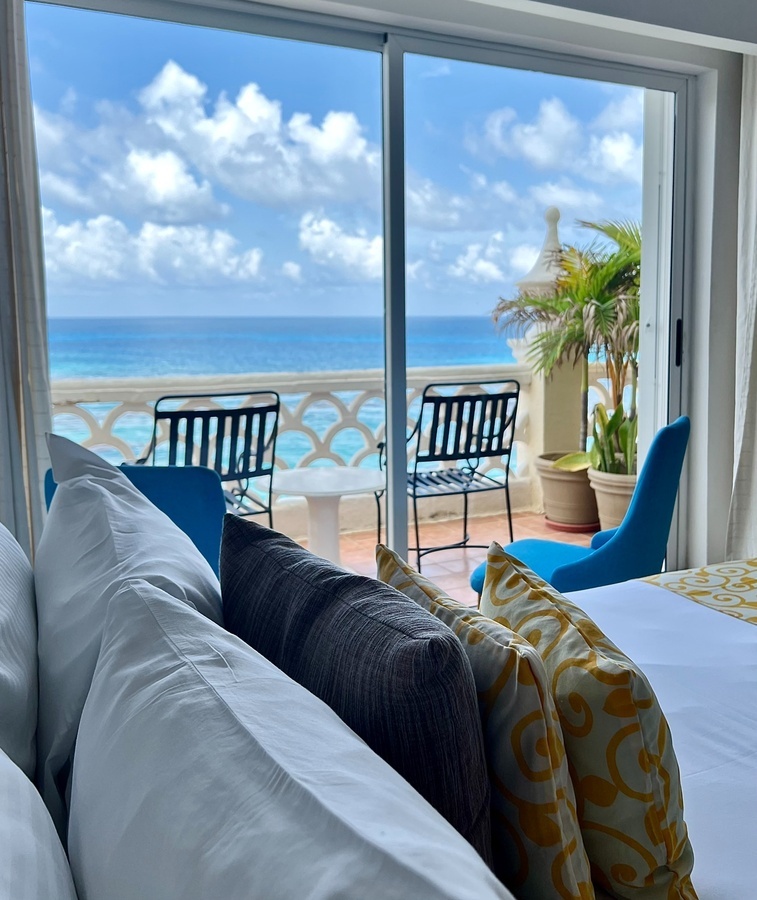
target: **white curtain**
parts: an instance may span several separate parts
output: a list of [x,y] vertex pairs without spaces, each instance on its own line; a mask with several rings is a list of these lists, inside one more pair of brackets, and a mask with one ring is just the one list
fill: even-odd
[[26,45],[23,0],[0,0],[0,520],[16,537],[30,556],[41,531],[44,512],[42,478],[49,463],[44,436],[51,428],[43,257],[38,179]]
[[757,342],[755,332],[757,320],[757,57],[745,55],[743,71],[738,218],[739,222],[737,316],[735,431],[735,454],[734,477],[726,545],[726,559],[750,558],[757,556]]

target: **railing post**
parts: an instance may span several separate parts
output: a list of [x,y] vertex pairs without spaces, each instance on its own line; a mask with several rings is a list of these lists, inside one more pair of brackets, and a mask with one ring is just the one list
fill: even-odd
[[[532,489],[531,508],[541,509],[541,489],[535,466],[535,459],[541,454],[551,452],[570,452],[578,450],[581,418],[581,371],[579,366],[564,365],[555,369],[550,377],[546,378],[543,373],[533,373],[529,391],[526,445],[528,449],[528,476]],[[527,364],[528,337],[521,339],[510,339],[508,343],[512,350],[517,364]]]

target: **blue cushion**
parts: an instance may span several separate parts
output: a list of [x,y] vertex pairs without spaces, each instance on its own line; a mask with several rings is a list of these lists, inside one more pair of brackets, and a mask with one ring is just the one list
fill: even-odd
[[[223,518],[226,512],[226,503],[219,475],[212,469],[201,466],[149,466],[124,464],[119,467],[140,492],[177,525],[192,541],[211,567],[215,575],[219,575],[219,559]],[[45,497],[48,509],[57,487],[51,470],[47,470],[45,477]]]
[[[560,542],[535,539],[525,539],[508,544],[504,549],[547,582],[551,583],[553,574],[558,567],[579,561],[591,555],[594,551],[588,548]],[[478,566],[471,576],[471,586],[476,593],[481,594],[485,578],[486,562]]]

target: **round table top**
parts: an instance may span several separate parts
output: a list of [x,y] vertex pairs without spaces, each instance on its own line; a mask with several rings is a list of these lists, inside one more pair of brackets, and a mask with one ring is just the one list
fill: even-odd
[[382,471],[351,466],[326,466],[321,467],[307,467],[278,471],[273,476],[272,493],[298,495],[306,497],[337,497],[345,495],[373,492],[385,489],[385,473]]

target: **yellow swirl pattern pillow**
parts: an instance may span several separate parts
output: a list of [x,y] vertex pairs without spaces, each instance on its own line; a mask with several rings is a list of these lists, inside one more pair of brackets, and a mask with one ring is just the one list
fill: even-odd
[[520,900],[537,900],[594,898],[590,870],[576,815],[574,791],[568,771],[563,738],[542,661],[533,647],[514,633],[446,595],[385,546],[377,546],[378,577],[430,611],[456,633],[468,655],[477,688],[491,788],[494,872]]
[[646,677],[581,610],[493,542],[489,551],[480,611],[519,633],[539,651],[547,670],[560,719],[578,805],[578,816],[595,883],[617,897],[659,900],[696,899],[690,876],[694,859],[684,820],[679,770],[667,723]]

